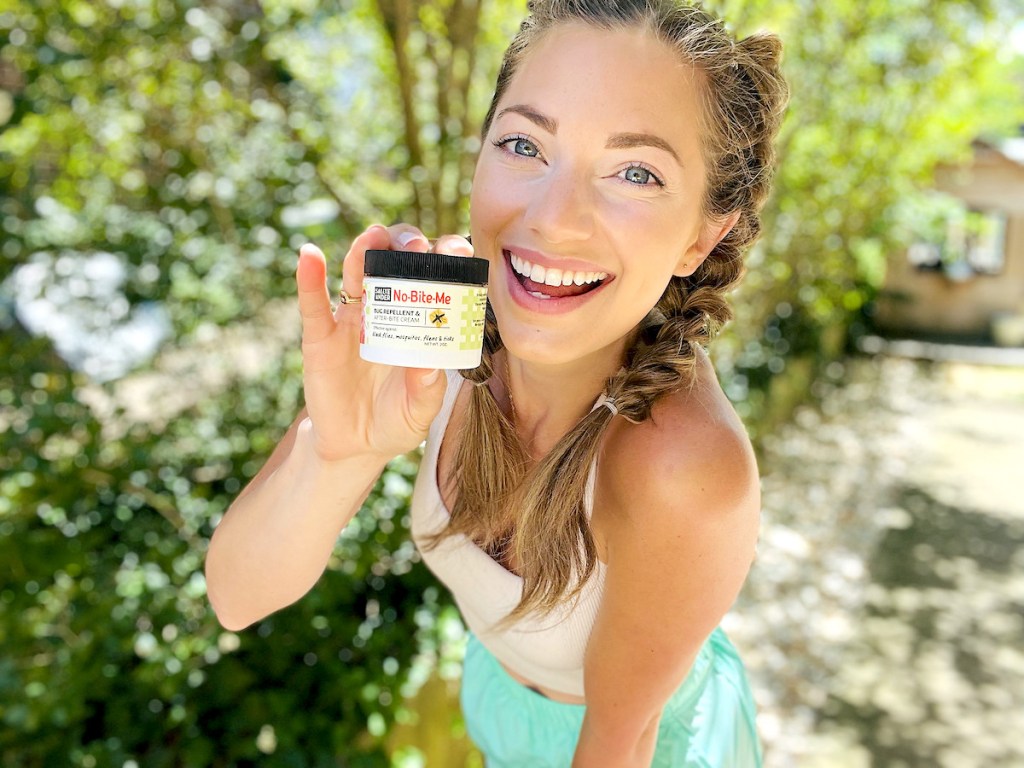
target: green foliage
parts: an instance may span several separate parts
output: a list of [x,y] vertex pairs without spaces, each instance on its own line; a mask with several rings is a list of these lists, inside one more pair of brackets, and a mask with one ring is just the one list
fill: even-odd
[[243,480],[254,472],[299,405],[298,387],[279,384],[297,381],[297,355],[289,355],[243,394],[225,392],[175,420],[160,435],[135,427],[117,439],[105,438],[103,427],[76,398],[81,376],[32,370],[23,363],[48,356],[44,341],[3,337],[2,418],[6,428],[0,508],[0,559],[7,571],[0,597],[0,642],[6,650],[0,669],[0,761],[5,765],[85,765],[120,765],[130,758],[145,766],[278,765],[386,765],[380,729],[371,738],[366,723],[394,721],[413,659],[432,636],[438,611],[438,590],[416,556],[408,536],[407,507],[417,463],[405,457],[394,461],[355,522],[346,531],[322,581],[309,597],[241,634],[222,631],[209,613],[201,567],[209,534]]
[[792,90],[790,109],[780,139],[780,163],[775,192],[764,213],[765,237],[748,258],[749,270],[736,301],[738,312],[734,329],[718,348],[719,364],[754,428],[769,426],[773,383],[798,361],[794,375],[807,380],[804,365],[818,371],[843,351],[850,335],[869,328],[871,303],[883,284],[887,258],[910,243],[906,201],[924,196],[936,165],[966,160],[972,140],[981,135],[1012,135],[1024,121],[1024,58],[1006,48],[1004,29],[1022,21],[1018,8],[992,0],[968,4],[957,0],[865,3],[794,0],[788,3],[724,2],[727,18],[738,19],[738,31],[745,35],[763,26],[779,34],[785,42],[784,69]]
[[[256,377],[237,374],[230,349],[195,364],[224,366],[220,385],[184,411],[167,396],[150,403],[143,422],[104,405],[121,390],[70,370],[45,338],[28,336],[15,314],[11,282],[0,305],[0,488],[0,644],[0,763],[7,765],[287,765],[385,765],[384,738],[402,705],[414,658],[438,646],[436,623],[448,602],[412,550],[406,513],[416,457],[395,460],[340,543],[323,579],[306,599],[239,635],[221,631],[207,603],[201,567],[210,534],[230,501],[259,467],[301,406],[301,373],[294,333],[285,355],[258,318],[274,298],[294,295],[294,248],[314,238],[336,259],[342,243],[371,220],[398,220],[412,195],[403,168],[401,124],[387,98],[389,84],[381,23],[372,6],[324,11],[317,4],[147,1],[103,4],[49,1],[0,6],[0,85],[5,95],[0,153],[1,276],[29,266],[47,275],[37,296],[18,295],[66,309],[74,302],[94,329],[118,326],[137,308],[155,302],[169,315],[174,347],[185,352],[230,322],[266,339],[266,364]],[[96,296],[82,276],[100,253],[114,254],[126,273],[113,298]],[[206,382],[198,375],[180,382],[183,393]]]
[[[0,756],[2,765],[287,766],[384,765],[383,740],[399,713],[415,657],[434,655],[450,601],[420,564],[408,540],[407,505],[416,457],[396,460],[341,541],[322,581],[304,600],[241,634],[222,631],[208,607],[201,566],[211,531],[241,486],[255,473],[302,404],[296,334],[265,328],[267,306],[294,293],[294,249],[313,238],[336,260],[350,236],[372,221],[417,220],[432,234],[466,226],[466,181],[498,57],[524,5],[446,0],[341,0],[332,4],[295,0],[117,0],[7,0],[0,4],[0,357]],[[717,4],[744,34],[763,25],[783,35],[794,100],[784,132],[778,190],[765,214],[766,239],[752,256],[734,327],[716,348],[727,388],[756,431],[785,396],[805,397],[818,365],[840,351],[881,282],[887,254],[909,235],[904,213],[937,162],[962,157],[974,135],[1022,121],[1018,61],[997,48],[1008,18],[995,2],[831,3],[730,0]],[[77,306],[94,329],[117,329],[141,307],[158,304],[170,319],[169,353],[186,355],[224,326],[240,328],[262,345],[263,367],[242,376],[231,348],[196,358],[196,367],[222,366],[215,386],[197,372],[173,383],[186,404],[153,398],[141,420],[119,398],[125,390],[72,369],[45,337],[28,335],[14,312],[15,299],[58,307],[55,320]],[[83,277],[83,264],[105,252],[125,270],[115,291],[100,296]],[[46,275],[38,296],[15,295],[11,275],[28,267]]]

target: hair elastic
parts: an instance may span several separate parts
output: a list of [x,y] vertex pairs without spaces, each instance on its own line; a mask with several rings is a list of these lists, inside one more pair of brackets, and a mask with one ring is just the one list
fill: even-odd
[[613,417],[618,415],[618,409],[613,398],[608,397],[606,394],[602,393],[595,404],[594,409],[604,406],[608,408],[612,414]]

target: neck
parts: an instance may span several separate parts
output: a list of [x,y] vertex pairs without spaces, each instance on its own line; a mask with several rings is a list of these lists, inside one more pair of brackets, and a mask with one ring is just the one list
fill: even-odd
[[576,424],[591,410],[598,395],[604,390],[606,381],[618,371],[622,364],[624,347],[613,354],[608,350],[568,364],[556,365],[541,364],[516,358],[506,350],[501,353],[502,359],[496,367],[502,380],[512,392],[504,392],[509,412],[513,412],[516,431],[532,456],[539,458],[545,454]]

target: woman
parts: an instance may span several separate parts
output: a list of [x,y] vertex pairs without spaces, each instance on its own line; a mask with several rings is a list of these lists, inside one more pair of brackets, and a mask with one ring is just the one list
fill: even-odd
[[[455,235],[438,238],[434,250],[487,258],[491,273],[484,361],[476,370],[446,373],[369,364],[357,355],[361,310],[346,303],[331,311],[324,256],[313,245],[301,248],[297,275],[303,328],[305,407],[266,465],[233,504],[213,538],[206,564],[210,598],[222,624],[237,630],[300,598],[320,577],[339,532],[356,512],[388,460],[428,439],[412,509],[413,533],[426,562],[452,590],[471,631],[461,691],[468,731],[492,766],[759,766],[752,701],[742,665],[718,624],[735,599],[754,556],[759,510],[757,469],[745,432],[718,384],[702,346],[730,313],[722,295],[741,277],[741,254],[759,233],[758,212],[768,193],[775,136],[786,101],[777,38],[761,34],[737,42],[704,11],[669,0],[537,0],[505,57],[489,113],[471,197],[472,243]],[[429,250],[429,240],[412,226],[371,227],[354,241],[344,261],[343,298],[360,296],[366,249]]]

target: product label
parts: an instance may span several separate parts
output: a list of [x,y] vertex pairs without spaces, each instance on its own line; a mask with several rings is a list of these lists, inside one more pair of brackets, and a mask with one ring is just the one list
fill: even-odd
[[375,286],[372,299],[376,302],[387,303],[393,302],[407,304],[451,306],[453,298],[449,292],[414,289],[408,290],[391,286]]
[[486,286],[439,285],[414,281],[373,278],[366,278],[363,289],[367,298],[363,314],[362,343],[396,349],[411,349],[479,350],[482,346],[486,303]]

